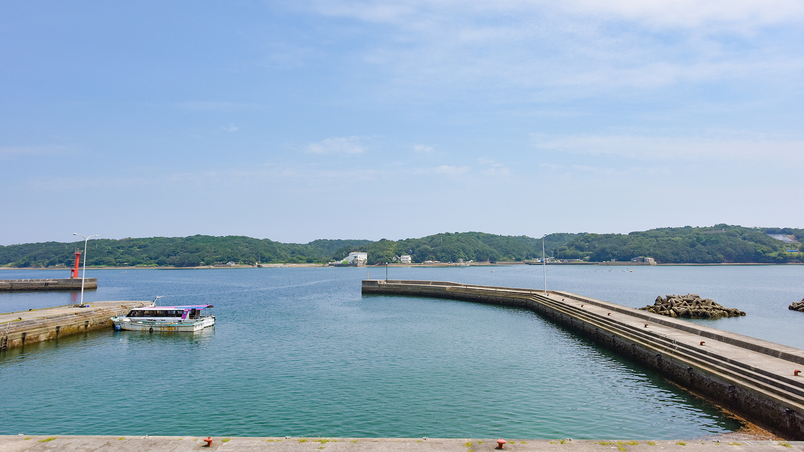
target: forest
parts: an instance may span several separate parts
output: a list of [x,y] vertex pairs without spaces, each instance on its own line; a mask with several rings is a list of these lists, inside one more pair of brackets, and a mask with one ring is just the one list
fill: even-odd
[[[415,264],[429,261],[448,262],[473,262],[532,261],[542,256],[542,239],[525,236],[507,236],[476,232],[455,232],[398,240],[317,240],[304,244],[283,243],[240,236],[217,237],[200,235],[178,238],[156,237],[149,238],[93,239],[88,242],[87,267],[193,267],[223,265],[230,263],[239,265],[308,263],[319,264],[340,260],[351,251],[368,252],[368,265],[393,263],[403,254],[410,255]],[[546,255],[560,260],[585,262],[628,261],[637,257],[653,257],[658,264],[769,263],[800,263],[804,254],[804,230],[787,228],[750,228],[722,224],[709,227],[662,228],[625,234],[567,233],[547,234],[544,239]],[[50,242],[0,246],[0,267],[39,268],[72,267],[74,260],[74,252],[83,248],[83,241],[70,242]],[[786,235],[793,243],[786,243],[768,234]]]

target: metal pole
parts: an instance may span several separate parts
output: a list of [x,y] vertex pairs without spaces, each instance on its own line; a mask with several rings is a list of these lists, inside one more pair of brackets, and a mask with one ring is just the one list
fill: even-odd
[[542,237],[543,247],[543,255],[542,259],[543,263],[544,283],[544,295],[547,295],[546,273],[545,249],[544,240],[547,234],[546,234]]
[[387,283],[388,277],[388,262],[385,263],[386,276],[385,279]]
[[99,236],[99,234],[95,234],[88,237],[86,237],[80,234],[75,233],[72,235],[80,236],[85,239],[84,256],[83,262],[82,279],[80,306],[80,307],[84,307],[83,298],[84,293],[85,275],[86,258],[87,250],[87,243],[89,238]]

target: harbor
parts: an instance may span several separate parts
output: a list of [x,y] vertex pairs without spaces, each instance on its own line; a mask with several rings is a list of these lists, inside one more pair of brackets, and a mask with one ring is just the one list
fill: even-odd
[[[172,306],[215,304],[216,326],[194,333],[151,333],[105,328],[0,351],[0,367],[5,389],[0,400],[7,416],[0,435],[37,435],[25,443],[59,437],[41,445],[56,447],[69,437],[104,436],[134,440],[145,437],[181,435],[186,438],[215,437],[214,447],[226,447],[219,439],[280,438],[308,439],[299,447],[310,447],[313,438],[520,438],[528,442],[547,439],[654,441],[720,439],[722,445],[742,432],[742,423],[717,407],[668,381],[662,374],[530,309],[429,297],[362,294],[362,280],[384,278],[385,268],[348,268],[219,269],[171,271],[142,269],[95,270],[102,287],[84,295],[89,306],[105,300],[152,300],[155,295],[165,295],[158,304]],[[700,324],[801,348],[800,334],[794,327],[804,314],[788,310],[789,299],[799,300],[800,267],[684,268],[645,266],[628,273],[581,266],[547,267],[549,287],[632,308],[643,307],[661,294],[693,292],[746,312],[745,317],[682,323],[694,327]],[[388,273],[395,280],[453,281],[457,283],[542,292],[542,268],[524,266],[441,268],[393,268]],[[0,293],[2,312],[27,313],[80,302],[76,293],[53,291]],[[7,279],[57,277],[57,270],[6,271]],[[193,388],[195,403],[186,405],[186,392],[176,388]],[[171,406],[171,410],[153,410],[154,406]],[[324,447],[344,447],[333,441]]]
[[735,412],[752,422],[786,438],[804,440],[804,377],[801,370],[804,366],[803,350],[687,322],[567,292],[471,285],[439,281],[363,280],[362,294],[372,294],[431,297],[501,305],[531,310],[591,339],[599,344],[655,370],[670,380]]

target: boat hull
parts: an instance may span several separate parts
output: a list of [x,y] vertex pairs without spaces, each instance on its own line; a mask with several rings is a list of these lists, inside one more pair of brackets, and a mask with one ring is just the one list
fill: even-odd
[[170,321],[142,319],[135,319],[124,317],[112,317],[115,330],[139,331],[158,332],[192,332],[201,330],[208,327],[214,326],[216,319],[212,316],[190,321]]

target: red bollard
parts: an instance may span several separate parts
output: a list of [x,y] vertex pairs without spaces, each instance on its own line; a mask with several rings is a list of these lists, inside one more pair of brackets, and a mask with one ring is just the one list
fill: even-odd
[[705,343],[705,341],[700,341],[700,345],[703,346]]
[[799,375],[801,372],[801,370],[795,370],[794,372],[794,376],[799,376]]
[[504,449],[504,445],[506,444],[506,440],[502,439],[498,439],[497,442],[498,446],[497,449]]
[[203,440],[204,441],[207,443],[207,447],[210,447],[212,445],[213,439],[210,437],[208,437]]

